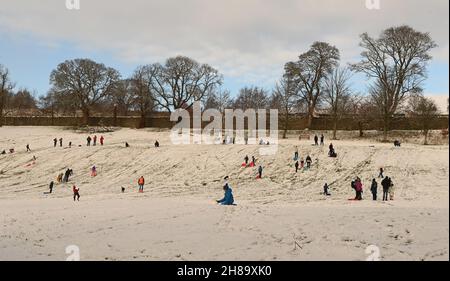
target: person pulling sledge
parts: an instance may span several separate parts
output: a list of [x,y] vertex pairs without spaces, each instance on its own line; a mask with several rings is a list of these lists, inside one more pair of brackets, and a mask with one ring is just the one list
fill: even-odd
[[249,158],[247,154],[244,158],[244,164],[241,166],[247,167],[248,166]]

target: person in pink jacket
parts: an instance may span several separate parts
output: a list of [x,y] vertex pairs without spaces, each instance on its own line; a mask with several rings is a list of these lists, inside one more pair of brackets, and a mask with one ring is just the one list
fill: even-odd
[[360,178],[358,177],[355,182],[355,186],[356,196],[355,200],[362,200],[363,186]]

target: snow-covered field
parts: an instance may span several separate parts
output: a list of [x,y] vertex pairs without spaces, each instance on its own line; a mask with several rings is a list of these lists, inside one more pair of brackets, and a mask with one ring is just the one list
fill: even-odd
[[[449,260],[449,146],[422,146],[414,144],[404,144],[399,148],[377,142],[350,140],[332,141],[338,154],[338,159],[327,158],[328,139],[325,147],[314,147],[308,140],[298,141],[294,135],[289,140],[280,140],[278,151],[274,156],[258,156],[259,145],[171,145],[168,132],[124,129],[104,134],[105,146],[85,147],[86,135],[60,128],[38,127],[2,127],[0,131],[0,150],[15,148],[15,154],[0,155],[0,260],[66,260],[66,246],[75,245],[79,247],[82,260],[327,260],[364,260],[370,256],[365,250],[372,245],[378,247],[381,260]],[[369,187],[371,179],[377,176],[380,167],[384,167],[386,175],[393,179],[395,186],[395,200],[386,203],[372,201]],[[223,207],[214,203],[223,196],[222,185],[225,175],[229,176],[237,206]],[[295,173],[292,157],[297,144],[301,158],[310,154],[314,161],[312,170]],[[69,184],[57,184],[51,195],[46,194],[49,183],[68,168],[75,170]],[[264,168],[263,179],[255,180],[256,168],[241,168],[244,156],[255,156]],[[365,201],[359,202],[347,200],[355,196],[349,182],[357,176],[363,179]],[[73,202],[71,187],[74,183],[80,188],[81,202]],[[137,193],[137,180],[142,174],[146,179],[145,193]],[[321,194],[325,181],[331,186],[332,197],[326,197]],[[53,147],[53,138],[64,138],[64,147]],[[90,177],[90,169],[94,164],[98,169],[98,177]],[[158,150],[152,145],[156,139],[162,144]],[[26,153],[25,144],[30,144],[31,152]],[[125,140],[131,145],[125,149]],[[125,193],[121,193],[121,187],[126,187]],[[67,147],[72,140],[72,148]]]

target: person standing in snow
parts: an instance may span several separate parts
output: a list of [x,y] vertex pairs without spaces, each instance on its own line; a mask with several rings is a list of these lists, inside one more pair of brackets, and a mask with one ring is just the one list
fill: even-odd
[[262,176],[263,168],[261,165],[258,167],[258,178],[260,178],[261,180]]
[[355,182],[355,187],[356,195],[355,200],[362,200],[363,186],[360,178],[358,177]]
[[249,158],[247,154],[244,159],[245,165],[248,166],[248,164]]
[[380,166],[379,175],[378,177],[380,178],[384,178],[384,169],[381,167]]
[[139,192],[142,193],[143,193],[144,188],[145,180],[143,176],[141,176],[138,180]]
[[311,168],[312,160],[310,156],[308,155],[306,158],[306,160],[307,168],[310,169]]
[[326,182],[323,188],[324,189],[323,194],[326,196],[330,196],[331,194],[329,192],[329,187],[327,183]]
[[378,185],[375,179],[372,180],[371,188],[371,192],[373,196],[373,201],[376,201],[377,199],[377,189]]
[[77,188],[74,184],[73,187],[73,198],[75,202],[76,200],[79,201],[80,196],[79,192],[79,188]]
[[91,169],[91,177],[96,177],[97,176],[97,172],[95,164]]
[[385,177],[381,182],[381,184],[383,188],[383,201],[388,201],[388,199],[389,189],[391,184],[389,178],[390,177]]

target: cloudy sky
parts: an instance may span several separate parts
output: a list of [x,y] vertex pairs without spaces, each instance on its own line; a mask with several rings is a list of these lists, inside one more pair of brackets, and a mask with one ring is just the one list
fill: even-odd
[[[125,76],[129,76],[137,65],[163,61],[170,56],[185,55],[217,68],[225,77],[225,86],[235,94],[240,87],[255,85],[270,89],[282,73],[284,64],[295,59],[315,41],[326,41],[340,48],[343,64],[357,61],[361,50],[358,45],[360,33],[367,32],[376,37],[386,27],[407,24],[420,31],[428,32],[439,45],[433,52],[434,58],[429,67],[429,78],[425,86],[426,93],[443,101],[448,97],[449,39],[449,0],[379,0],[381,9],[367,9],[365,0],[113,0],[80,0],[80,10],[67,10],[65,0],[0,0],[0,63],[8,67],[18,86],[36,90],[37,95],[45,94],[49,87],[48,82],[50,73],[61,61],[81,57],[90,58],[116,68]],[[366,86],[364,77],[356,76],[353,82],[356,89],[363,92]]]

